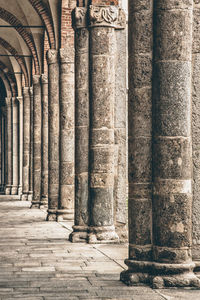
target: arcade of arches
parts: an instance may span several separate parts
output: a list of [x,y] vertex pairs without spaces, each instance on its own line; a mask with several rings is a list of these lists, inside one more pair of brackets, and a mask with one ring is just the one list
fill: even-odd
[[24,201],[29,200],[34,208],[47,207],[47,221],[74,220],[73,231],[70,236],[70,242],[101,243],[119,243],[129,238],[129,257],[125,260],[128,270],[121,273],[121,280],[129,285],[146,283],[158,288],[165,286],[187,286],[200,287],[198,275],[200,254],[200,77],[200,1],[184,0],[138,0],[130,1],[127,14],[125,1],[107,0],[0,0],[0,188],[2,194],[15,195]]

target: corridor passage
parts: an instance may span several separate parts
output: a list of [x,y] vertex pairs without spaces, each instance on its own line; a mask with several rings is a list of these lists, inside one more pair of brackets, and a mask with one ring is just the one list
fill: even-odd
[[38,209],[29,209],[31,202],[14,200],[5,196],[0,196],[0,299],[4,299],[8,300],[15,299],[37,300],[48,299],[64,299],[68,300],[83,299],[127,299],[142,300],[191,299],[195,300],[200,299],[200,291],[190,290],[153,290],[148,287],[128,287],[119,281],[119,275],[125,266],[122,262],[127,255],[127,245],[92,245],[77,243],[73,244],[68,241],[68,236],[70,232],[70,224],[45,221],[46,212]]

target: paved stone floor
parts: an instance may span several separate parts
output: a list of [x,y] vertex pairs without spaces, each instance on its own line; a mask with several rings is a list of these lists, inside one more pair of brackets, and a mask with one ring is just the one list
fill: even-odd
[[101,299],[166,300],[179,299],[200,300],[200,290],[177,289],[161,290],[153,290],[148,287],[128,287],[119,281],[119,274],[125,267],[123,260],[127,255],[127,245],[101,245],[73,244],[68,241],[68,236],[70,232],[70,224],[45,221],[46,212],[36,209],[29,209],[31,203],[19,201],[13,199],[9,200],[0,196],[0,299],[46,300],[63,299],[69,300],[88,299],[86,300]]

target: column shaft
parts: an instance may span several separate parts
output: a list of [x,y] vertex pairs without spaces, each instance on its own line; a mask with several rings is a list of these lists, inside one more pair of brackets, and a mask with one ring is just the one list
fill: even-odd
[[18,194],[21,195],[22,195],[22,183],[23,165],[23,97],[17,97],[17,99],[19,103],[19,185]]
[[[90,36],[91,82],[91,104],[90,102],[91,114],[90,159],[90,204],[91,214],[89,234],[89,243],[101,243],[99,242],[118,240],[118,237],[115,231],[113,205],[114,207],[113,187],[114,189],[114,114],[115,92],[115,51],[116,47],[115,32],[113,20],[116,20],[118,16],[118,9],[115,7],[100,7],[90,6]],[[105,14],[109,14],[113,14],[111,19],[107,22],[104,18]]]
[[74,220],[74,50],[71,45],[67,45],[66,48],[60,49],[60,188],[59,203],[57,212],[57,216],[58,220],[66,219],[67,220]]
[[19,176],[19,150],[18,152],[19,147],[18,143],[19,139],[19,130],[18,108],[18,102],[16,97],[13,97],[12,100],[12,143],[13,147],[12,145],[13,152],[12,150],[13,156],[12,155],[13,163],[13,176],[11,193],[12,195],[16,195],[18,194]]
[[41,152],[42,130],[42,116],[41,95],[41,88],[40,75],[33,75],[33,129],[33,194],[32,207],[38,207],[40,206],[41,196]]
[[[152,213],[152,223],[153,250],[151,256],[142,258],[138,261],[138,253],[125,262],[130,268],[121,274],[121,279],[129,284],[135,284],[139,282],[148,283],[155,288],[186,286],[200,286],[200,280],[193,274],[194,263],[192,263],[191,250],[191,240],[192,224],[191,220],[192,204],[192,195],[191,180],[192,176],[191,151],[191,63],[193,7],[193,3],[181,1],[176,3],[170,0],[165,1],[157,0],[154,4],[155,27],[154,38],[154,48],[153,105],[153,186]],[[144,223],[142,218],[139,224],[141,228]],[[145,208],[142,213],[145,215]]]
[[34,136],[33,131],[34,133],[33,122],[33,88],[31,87],[29,88],[30,100],[30,153],[29,160],[30,160],[29,164],[30,168],[29,177],[29,189],[28,200],[31,201],[33,200],[33,150]]
[[60,149],[59,145],[60,131],[59,98],[59,72],[58,55],[58,51],[50,49],[47,53],[48,71],[48,91],[49,109],[48,107],[49,115],[49,133],[48,162],[49,173],[48,182],[48,213],[47,220],[56,220],[56,215],[58,207],[59,191],[59,163]]
[[6,172],[5,168],[6,170],[5,155],[6,150],[5,147],[5,116],[6,115],[2,114],[2,123],[1,132],[2,136],[1,134],[2,146],[2,186],[3,184],[2,188],[4,192],[5,184],[5,180],[6,182],[5,177]]
[[12,157],[12,99],[10,98],[6,98],[7,112],[7,124],[6,128],[7,132],[6,131],[7,137],[7,143],[6,147],[7,157],[7,176],[6,181],[5,194],[7,195],[11,194],[12,178],[12,164],[13,166]]
[[30,174],[30,112],[30,99],[29,88],[24,86],[23,91],[23,174],[22,178],[23,184],[22,190],[23,194],[22,196],[22,200],[28,200],[28,196],[30,188],[30,182],[29,178]]
[[88,223],[89,221],[88,182],[89,160],[89,33],[86,22],[86,16],[87,8],[76,8],[75,11],[76,26],[75,37],[75,224],[73,227],[73,232],[70,236],[70,240],[73,242],[79,242],[87,240]]
[[42,175],[41,188],[41,205],[45,205],[44,206],[48,205],[48,78],[46,75],[42,74],[41,78],[42,98],[42,172],[41,177]]
[[2,114],[0,111],[0,191],[2,191],[3,182],[2,177],[2,166],[3,168],[2,159],[2,150],[3,152],[2,147]]

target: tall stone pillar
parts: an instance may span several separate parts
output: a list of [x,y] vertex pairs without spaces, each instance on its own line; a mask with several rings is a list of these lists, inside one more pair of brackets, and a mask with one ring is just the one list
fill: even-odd
[[86,16],[87,8],[76,7],[75,12],[75,18],[76,22],[75,27],[75,224],[73,227],[73,232],[70,236],[70,240],[73,242],[79,242],[87,240],[87,235],[89,220],[89,213],[88,208],[89,204],[88,189],[89,154],[89,33],[86,22]]
[[33,125],[33,87],[31,87],[29,88],[30,100],[30,153],[29,160],[30,160],[29,164],[30,168],[29,175],[29,189],[28,200],[32,202],[33,198],[33,141],[34,138],[33,133],[34,130]]
[[41,148],[42,153],[41,164],[42,162],[41,179],[41,201],[40,205],[45,206],[49,205],[48,204],[48,78],[45,74],[41,74],[41,82],[42,102],[42,150]]
[[38,207],[40,206],[41,196],[41,151],[42,129],[42,116],[41,95],[41,88],[40,75],[33,75],[32,80],[33,78],[33,123],[32,121],[33,127],[33,192],[32,207]]
[[90,24],[90,34],[91,46],[90,50],[91,68],[91,115],[90,157],[90,201],[91,215],[88,241],[91,243],[112,242],[118,240],[118,236],[115,231],[114,220],[114,199],[113,195],[114,187],[114,114],[115,92],[115,53],[116,49],[115,28],[117,25],[119,14],[119,8],[112,6],[90,6],[89,12]]
[[18,144],[19,138],[19,128],[18,101],[16,97],[13,97],[12,100],[12,153],[13,167],[12,184],[11,193],[12,195],[16,195],[18,194],[19,178],[19,142]]
[[23,174],[22,178],[23,184],[22,193],[22,200],[28,200],[29,189],[30,187],[30,182],[29,178],[30,174],[30,112],[30,99],[29,88],[24,86],[23,91]]
[[6,175],[5,168],[5,151],[6,153],[5,144],[5,116],[3,111],[2,111],[1,128],[1,138],[2,150],[1,154],[2,168],[1,176],[2,180],[2,189],[4,192],[5,184],[5,173]]
[[23,165],[23,97],[17,97],[17,99],[19,103],[19,185],[18,194],[21,195],[22,195],[22,183]]
[[49,113],[49,131],[48,163],[49,172],[48,183],[48,213],[47,220],[56,220],[56,216],[58,207],[59,193],[59,160],[60,150],[59,143],[60,129],[59,94],[59,73],[58,54],[57,50],[50,49],[47,53],[48,73],[48,93],[49,105],[48,109]]
[[6,131],[7,137],[7,143],[6,147],[7,157],[7,163],[6,167],[7,173],[6,183],[5,192],[6,195],[10,195],[11,194],[12,178],[12,98],[6,98],[5,101],[6,101],[7,113],[7,124],[6,128],[7,132]]
[[[154,4],[155,27],[154,40],[155,41],[153,91],[153,179],[152,223],[153,248],[152,255],[148,260],[146,256],[138,262],[133,256],[126,260],[129,270],[122,273],[121,279],[129,284],[135,284],[139,282],[150,283],[155,288],[186,286],[200,286],[200,280],[193,274],[193,269],[195,265],[192,261],[191,250],[192,243],[191,239],[192,227],[191,215],[192,211],[192,197],[191,128],[191,60],[192,36],[193,2],[177,2],[157,0]],[[129,214],[132,222],[133,215]],[[143,224],[143,220],[141,220],[139,225]]]
[[2,160],[2,150],[3,152],[2,147],[2,114],[0,111],[0,190],[2,190],[3,183],[2,176],[2,165],[3,167]]
[[0,111],[0,192],[2,189],[3,184],[2,175],[2,166],[3,168],[2,159],[2,151],[5,151],[3,150],[2,149],[2,114]]
[[74,220],[74,48],[70,45],[66,45],[66,48],[62,48],[59,52],[60,56],[60,118],[60,186],[59,190],[60,190],[58,206],[57,215],[57,220],[64,220],[62,219],[70,220]]

